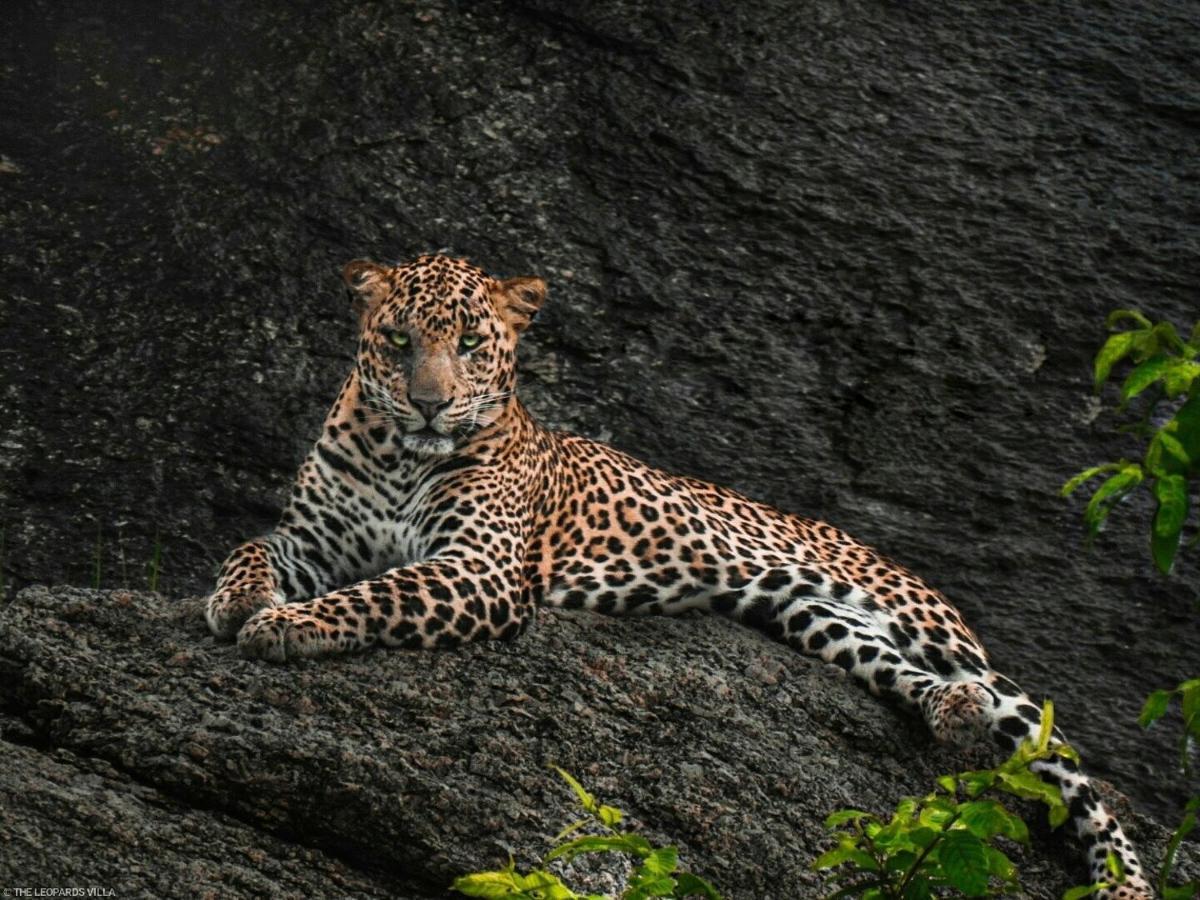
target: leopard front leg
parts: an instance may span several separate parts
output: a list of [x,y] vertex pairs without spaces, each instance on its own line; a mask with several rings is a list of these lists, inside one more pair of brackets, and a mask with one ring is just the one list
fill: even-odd
[[215,590],[206,600],[205,611],[206,620],[212,633],[220,639],[231,639],[247,619],[262,608],[276,606],[285,602],[270,557],[268,539],[260,538],[248,542],[235,549],[222,565]]
[[287,602],[320,593],[332,586],[335,569],[312,545],[287,532],[278,531],[268,536],[252,540],[236,548],[223,563],[213,593],[206,599],[205,614],[210,631],[219,639],[232,639],[247,620],[260,610],[279,606]]
[[528,623],[529,608],[521,603],[516,570],[497,572],[488,561],[480,559],[443,559],[392,569],[381,575],[304,602],[262,609],[249,619],[237,635],[238,648],[243,656],[278,662],[296,658],[351,651],[376,645],[416,649],[453,647],[467,641],[493,638],[508,639],[520,633]]

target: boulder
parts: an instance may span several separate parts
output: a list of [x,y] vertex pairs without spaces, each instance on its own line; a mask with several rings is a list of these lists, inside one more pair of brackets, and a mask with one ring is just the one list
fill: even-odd
[[[198,600],[176,601],[151,593],[31,587],[0,615],[0,754],[0,883],[11,886],[97,886],[124,896],[444,896],[454,876],[477,869],[535,864],[559,829],[579,816],[569,791],[547,767],[561,765],[653,841],[678,845],[684,867],[711,880],[729,900],[819,897],[822,881],[807,866],[829,843],[821,820],[846,805],[885,813],[903,796],[927,794],[938,774],[991,763],[987,749],[951,750],[932,743],[922,723],[859,691],[837,671],[717,618],[619,619],[542,609],[532,630],[515,642],[477,644],[451,652],[380,652],[276,666],[245,660],[207,635]],[[1038,823],[1032,850],[1014,852],[1032,898],[1054,898],[1084,878],[1079,853]],[[1166,832],[1110,795],[1148,859],[1160,852]],[[605,861],[567,873],[576,886],[609,891],[622,873],[620,861]],[[1041,824],[1045,813],[1029,806],[1030,820]]]

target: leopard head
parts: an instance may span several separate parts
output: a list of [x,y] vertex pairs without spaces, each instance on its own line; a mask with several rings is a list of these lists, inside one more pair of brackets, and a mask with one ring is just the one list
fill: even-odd
[[343,278],[354,293],[361,331],[356,365],[364,403],[370,416],[395,423],[406,449],[426,456],[444,456],[496,421],[512,401],[516,383],[516,345],[546,296],[546,284],[540,279],[527,277],[498,280],[460,259],[430,254],[410,263],[388,267],[364,260],[351,261],[343,270]]

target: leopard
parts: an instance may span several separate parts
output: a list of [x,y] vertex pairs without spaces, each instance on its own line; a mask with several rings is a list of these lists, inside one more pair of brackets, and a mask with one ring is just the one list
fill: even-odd
[[[418,649],[453,648],[470,641],[515,638],[527,628],[538,605],[616,615],[679,614],[696,609],[730,619],[846,672],[857,684],[922,716],[937,741],[961,745],[988,738],[1006,753],[1037,733],[1042,711],[1020,687],[991,667],[982,643],[948,599],[917,576],[829,523],[781,511],[724,487],[657,469],[599,441],[542,427],[517,397],[517,343],[543,305],[549,289],[539,277],[496,278],[464,259],[436,253],[390,265],[356,258],[341,271],[359,325],[356,358],[297,477],[275,531],[240,545],[225,559],[204,609],[208,627],[217,639],[233,641],[242,657],[278,662],[378,647]],[[1126,880],[1097,894],[1110,900],[1141,900],[1154,896],[1135,848],[1074,759],[1057,755],[1032,764],[1040,778],[1060,788],[1093,881],[1109,882],[1108,856],[1118,858]]]

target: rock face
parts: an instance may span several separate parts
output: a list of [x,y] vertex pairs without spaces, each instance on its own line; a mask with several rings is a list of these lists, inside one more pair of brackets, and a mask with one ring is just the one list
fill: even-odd
[[[827,844],[820,822],[827,812],[847,805],[883,811],[903,796],[926,793],[939,773],[986,763],[981,750],[953,752],[931,744],[922,724],[868,698],[835,671],[719,619],[617,619],[543,611],[532,631],[513,644],[486,644],[446,653],[379,653],[278,667],[246,661],[205,635],[196,601],[176,602],[148,593],[29,588],[0,617],[0,697],[6,740],[0,742],[0,881],[9,885],[93,885],[115,890],[116,896],[343,895],[442,896],[455,874],[502,865],[510,855],[531,866],[573,814],[568,793],[545,766],[555,763],[578,775],[605,800],[624,809],[652,840],[678,843],[685,865],[711,879],[731,899],[819,897],[821,882],[806,866]],[[1054,898],[1082,877],[1073,849],[1042,829],[1020,863],[1031,897]],[[1117,803],[1147,855],[1159,852],[1166,832]],[[581,873],[602,888],[609,869]]]
[[1089,395],[1089,364],[1110,308],[1131,306],[1190,327],[1200,278],[1200,77],[1200,14],[1192,2],[1009,5],[859,0],[663,3],[646,0],[285,4],[202,0],[152,16],[139,6],[35,0],[6,9],[0,72],[0,334],[0,561],[7,590],[36,581],[139,588],[160,548],[160,588],[174,597],[202,591],[229,548],[268,527],[353,353],[353,326],[336,272],[351,257],[404,258],[443,247],[500,274],[542,274],[554,298],[524,346],[524,395],[545,422],[604,438],[658,465],[728,484],[787,509],[827,518],[921,573],[960,604],[1004,671],[1057,702],[1061,723],[1092,764],[1166,821],[1181,802],[1170,723],[1145,736],[1133,722],[1144,693],[1195,674],[1200,625],[1190,606],[1200,580],[1194,553],[1166,583],[1145,562],[1146,504],[1133,502],[1089,557],[1079,546],[1078,504],[1056,498],[1061,481],[1084,465],[1137,453]]

